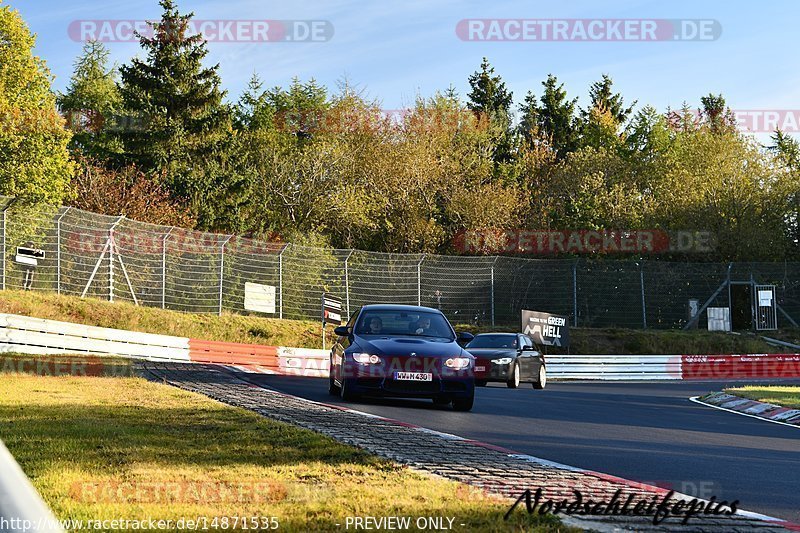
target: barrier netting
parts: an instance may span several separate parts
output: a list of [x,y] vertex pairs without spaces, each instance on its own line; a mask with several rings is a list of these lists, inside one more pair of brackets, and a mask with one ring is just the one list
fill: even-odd
[[[348,313],[367,303],[385,302],[424,305],[439,308],[455,323],[490,324],[517,324],[522,308],[567,315],[572,325],[587,327],[680,328],[688,322],[690,299],[702,306],[728,307],[731,289],[739,283],[775,284],[780,327],[800,321],[800,263],[727,263],[573,259],[540,259],[499,256],[449,256],[426,254],[397,254],[306,247],[156,225],[64,207],[21,205],[1,196],[2,289],[23,289],[28,279],[31,290],[133,302],[143,305],[196,313],[251,312],[245,309],[245,283],[274,287],[275,312],[265,316],[304,319],[319,319],[322,292],[341,298]],[[30,266],[15,260],[18,245],[44,250],[31,279]],[[702,312],[698,327],[705,328],[705,316]]]

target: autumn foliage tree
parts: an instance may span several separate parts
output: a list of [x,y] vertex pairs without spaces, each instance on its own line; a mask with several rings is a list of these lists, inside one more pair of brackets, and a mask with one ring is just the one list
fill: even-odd
[[17,11],[0,4],[0,194],[13,195],[27,201],[49,202],[57,205],[71,196],[70,181],[75,168],[69,157],[67,146],[71,136],[57,110],[55,97],[50,89],[50,73],[43,60],[33,54],[35,39]]

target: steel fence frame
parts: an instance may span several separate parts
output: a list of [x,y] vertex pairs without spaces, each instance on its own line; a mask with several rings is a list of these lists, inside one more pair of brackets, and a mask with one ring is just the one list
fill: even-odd
[[776,285],[781,325],[800,323],[800,263],[701,263],[608,259],[547,259],[510,256],[451,256],[431,254],[402,254],[318,248],[264,241],[139,222],[123,217],[102,215],[73,208],[25,204],[0,196],[0,230],[2,289],[22,289],[25,266],[14,262],[16,246],[28,245],[43,249],[47,254],[36,269],[32,290],[131,302],[136,304],[194,313],[251,313],[244,308],[244,286],[247,281],[276,287],[276,311],[266,316],[297,319],[319,319],[319,298],[323,292],[342,297],[348,314],[364,304],[378,302],[418,304],[439,308],[454,322],[485,325],[518,323],[521,309],[534,309],[569,316],[573,327],[679,328],[688,325],[688,299],[722,307],[730,305],[730,292],[719,289],[725,282],[756,282]]

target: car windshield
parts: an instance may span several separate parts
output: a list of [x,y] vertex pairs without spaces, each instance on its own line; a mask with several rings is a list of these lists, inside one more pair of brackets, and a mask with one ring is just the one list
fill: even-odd
[[510,349],[519,347],[517,346],[517,335],[500,335],[502,334],[490,335],[477,335],[466,347],[467,349],[472,348],[506,348]]
[[456,340],[453,331],[446,319],[439,313],[419,311],[383,310],[366,310],[359,318],[354,332],[359,335],[384,335],[393,336],[397,335],[444,338],[450,340]]

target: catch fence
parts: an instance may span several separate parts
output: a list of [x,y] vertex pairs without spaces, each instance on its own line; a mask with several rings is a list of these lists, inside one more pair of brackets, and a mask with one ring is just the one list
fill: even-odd
[[[736,308],[736,283],[775,284],[780,326],[788,326],[800,321],[800,263],[719,263],[577,259],[547,259],[501,256],[449,256],[429,254],[398,254],[306,247],[150,224],[63,207],[22,205],[0,196],[2,257],[2,289],[25,289],[91,297],[196,313],[256,313],[245,308],[246,283],[274,289],[274,312],[261,315],[297,319],[319,319],[323,292],[340,297],[348,314],[362,304],[383,302],[417,304],[440,308],[452,322],[482,325],[519,323],[520,309],[532,309],[569,316],[573,327],[680,328],[688,323],[690,299],[709,306]],[[16,247],[36,248],[46,252],[35,268],[16,261]],[[698,327],[706,327],[703,312]]]

